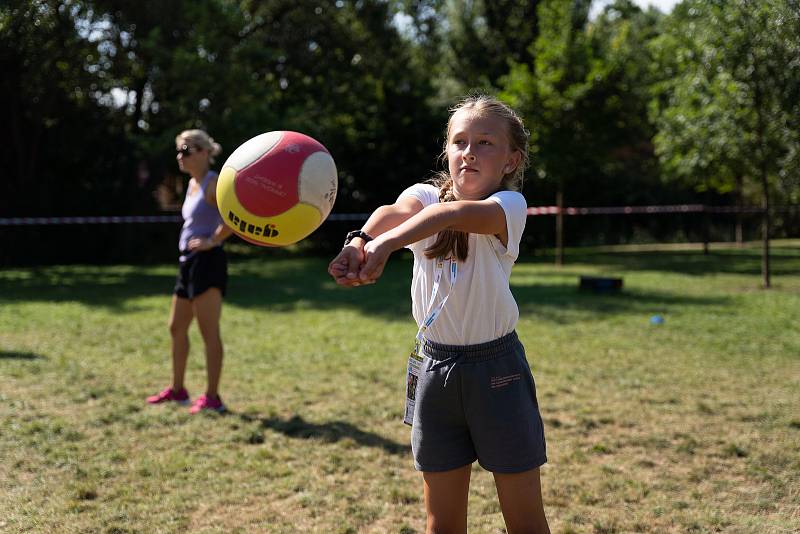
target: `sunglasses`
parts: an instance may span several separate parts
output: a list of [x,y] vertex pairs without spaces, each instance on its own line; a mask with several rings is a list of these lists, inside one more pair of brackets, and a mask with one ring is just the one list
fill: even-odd
[[175,151],[185,157],[188,156],[200,150],[196,147],[184,144],[179,148]]

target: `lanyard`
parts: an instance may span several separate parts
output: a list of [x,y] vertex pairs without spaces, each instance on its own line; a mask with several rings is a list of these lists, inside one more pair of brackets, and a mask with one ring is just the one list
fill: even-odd
[[435,263],[434,280],[431,297],[427,312],[419,327],[416,337],[413,350],[409,357],[407,369],[406,396],[404,423],[412,426],[416,399],[416,390],[420,374],[422,359],[420,352],[421,347],[424,341],[424,334],[427,329],[436,319],[444,307],[448,298],[452,293],[457,277],[457,263],[453,258],[449,259],[450,265],[449,271],[450,275],[450,289],[439,304],[434,306],[444,269],[444,258],[437,258]]
[[450,289],[439,304],[434,306],[435,299],[439,289],[444,267],[444,259],[440,257],[436,259],[434,274],[434,282],[430,301],[426,315],[420,326],[416,336],[417,344],[423,343],[424,334],[427,329],[437,318],[443,309],[455,285],[457,278],[457,262],[451,258],[449,259]]

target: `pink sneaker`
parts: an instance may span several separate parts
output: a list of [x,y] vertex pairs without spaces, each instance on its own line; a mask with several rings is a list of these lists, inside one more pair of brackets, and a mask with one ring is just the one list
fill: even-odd
[[178,391],[174,391],[172,387],[168,387],[159,393],[148,397],[146,401],[150,404],[158,404],[166,402],[173,401],[183,405],[189,405],[189,395],[185,387]]
[[221,414],[226,411],[226,407],[222,402],[221,397],[211,398],[204,394],[197,398],[190,409],[190,413],[195,414],[203,410],[211,410]]

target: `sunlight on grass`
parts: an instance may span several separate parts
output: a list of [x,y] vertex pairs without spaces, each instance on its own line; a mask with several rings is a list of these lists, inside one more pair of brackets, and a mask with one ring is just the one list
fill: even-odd
[[[0,271],[0,487],[0,530],[14,532],[289,532],[423,532],[424,516],[420,479],[412,467],[408,428],[401,423],[405,358],[415,331],[410,311],[408,258],[397,255],[378,284],[356,290],[339,289],[325,276],[326,259],[235,259],[222,323],[226,354],[222,391],[231,414],[191,417],[184,408],[144,406],[143,398],[169,381],[167,314],[174,274],[172,266],[68,266]],[[800,329],[800,248],[775,246],[775,289],[759,290],[758,250],[641,252],[571,251],[562,270],[541,257],[520,260],[511,283],[521,311],[518,330],[533,368],[548,438],[549,463],[542,469],[546,505],[553,532],[786,532],[800,530]],[[470,530],[488,533],[503,526],[491,475],[475,466],[470,501]],[[193,326],[187,384],[192,395],[202,393],[205,377],[201,338]],[[623,276],[624,290],[617,294],[584,293],[576,288],[579,275]],[[662,325],[649,322],[655,314],[665,318]]]

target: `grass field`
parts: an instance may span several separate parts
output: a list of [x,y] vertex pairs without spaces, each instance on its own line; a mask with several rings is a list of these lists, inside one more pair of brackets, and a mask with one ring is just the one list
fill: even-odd
[[[405,358],[416,330],[410,315],[408,257],[396,256],[378,285],[350,290],[338,289],[325,274],[326,259],[278,259],[267,255],[233,261],[222,327],[227,350],[222,389],[230,414],[190,416],[185,407],[144,405],[144,397],[166,385],[170,374],[166,322],[175,266],[65,266],[0,271],[0,531],[49,533],[216,532],[420,532],[425,529],[421,482],[411,463],[408,428],[401,423]],[[566,268],[554,269],[549,258],[521,258],[511,281],[522,314],[518,329],[533,369],[548,440],[549,463],[542,469],[546,509],[553,532],[682,532],[787,533],[800,531],[800,242],[775,243],[773,290],[760,290],[758,249],[651,252],[570,251]],[[469,516],[470,532],[503,532],[491,474],[474,467]],[[624,291],[614,296],[577,292],[577,278],[584,273],[624,276]],[[193,397],[202,392],[205,380],[202,344],[194,326],[187,384]],[[665,317],[664,325],[649,324],[655,313]]]

